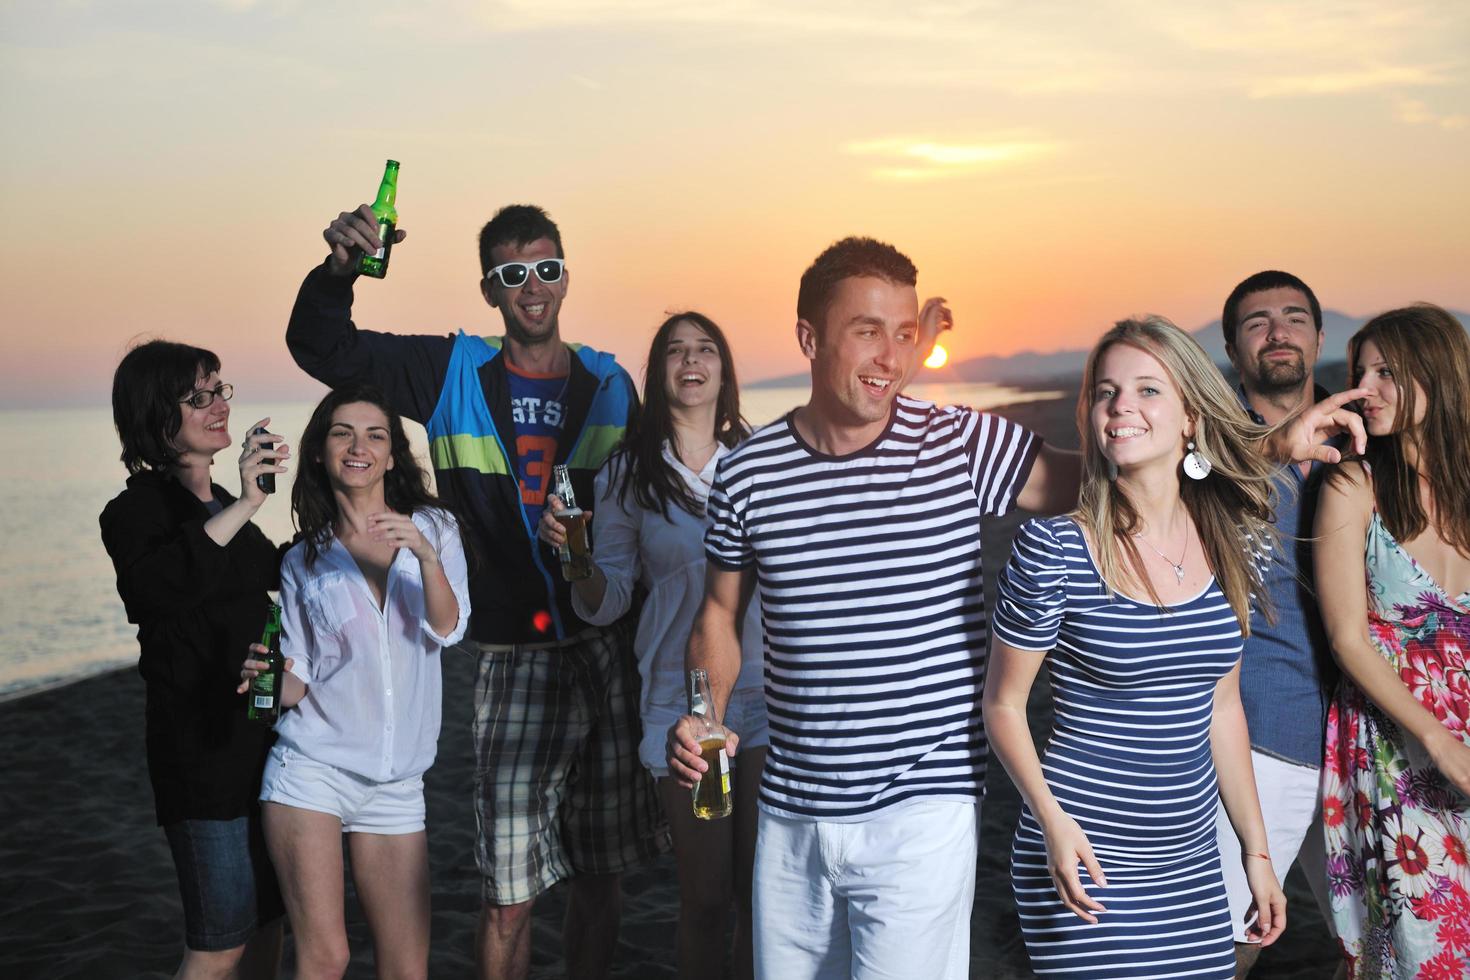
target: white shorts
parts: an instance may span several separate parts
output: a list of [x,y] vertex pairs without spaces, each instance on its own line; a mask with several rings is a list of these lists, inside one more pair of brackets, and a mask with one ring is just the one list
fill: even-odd
[[[750,749],[766,746],[769,742],[769,728],[766,713],[764,687],[734,691],[730,694],[724,715],[724,725],[739,736],[737,759],[730,760],[732,767],[738,763],[738,754]],[[682,705],[651,705],[642,717],[643,735],[639,747],[639,759],[655,779],[668,777],[667,756],[667,734],[670,727],[686,712]]]
[[[1332,922],[1325,868],[1325,846],[1321,818],[1320,769],[1284,761],[1252,749],[1252,763],[1274,871],[1283,883],[1293,863],[1299,861],[1329,928]],[[1239,943],[1259,942],[1246,937],[1246,914],[1252,900],[1243,866],[1240,844],[1222,802],[1217,809],[1217,836],[1235,940]]]
[[979,808],[975,802],[918,800],[892,807],[865,821],[841,823],[789,819],[760,809],[753,886],[755,976],[760,980],[875,980],[879,978],[922,977],[926,980],[965,980],[969,974],[970,921],[975,887]]
[[277,744],[271,750],[263,773],[260,800],[333,815],[341,819],[343,832],[401,835],[419,832],[426,829],[423,778],[419,775],[392,782],[380,783],[335,767],[314,761],[297,751]]

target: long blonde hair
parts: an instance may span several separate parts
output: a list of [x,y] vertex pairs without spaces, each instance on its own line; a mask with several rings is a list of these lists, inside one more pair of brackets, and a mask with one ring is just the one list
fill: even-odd
[[1120,321],[1101,338],[1087,359],[1076,411],[1083,456],[1083,473],[1075,519],[1092,533],[1102,580],[1115,592],[1125,585],[1141,584],[1156,605],[1164,606],[1151,582],[1133,537],[1140,519],[1126,493],[1108,475],[1106,462],[1091,421],[1099,365],[1105,353],[1116,344],[1128,344],[1156,358],[1172,380],[1194,425],[1193,443],[1212,465],[1211,474],[1199,481],[1180,475],[1182,499],[1198,531],[1206,559],[1244,634],[1248,636],[1251,605],[1271,616],[1257,556],[1277,546],[1271,499],[1275,465],[1262,456],[1257,444],[1266,430],[1253,424],[1218,369],[1194,339],[1163,317],[1152,315]]

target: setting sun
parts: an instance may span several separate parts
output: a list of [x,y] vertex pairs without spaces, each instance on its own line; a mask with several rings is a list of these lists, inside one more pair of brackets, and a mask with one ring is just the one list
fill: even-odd
[[939,344],[935,344],[930,354],[923,363],[925,367],[932,368],[939,368],[945,365],[948,359],[948,354],[945,348]]

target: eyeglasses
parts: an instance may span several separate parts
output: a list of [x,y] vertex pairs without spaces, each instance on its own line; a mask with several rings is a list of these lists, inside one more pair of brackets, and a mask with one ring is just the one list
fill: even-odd
[[508,288],[515,288],[524,284],[533,269],[538,280],[545,284],[553,284],[561,280],[564,272],[564,260],[553,258],[540,260],[533,263],[521,262],[510,262],[494,267],[484,275],[487,280],[498,276],[502,284]]
[[190,396],[179,403],[186,404],[197,410],[202,410],[211,406],[217,397],[227,402],[233,397],[233,385],[225,382],[212,389],[203,389],[192,392]]

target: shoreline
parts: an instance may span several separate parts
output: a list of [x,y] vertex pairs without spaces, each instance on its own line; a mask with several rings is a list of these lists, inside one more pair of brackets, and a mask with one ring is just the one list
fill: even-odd
[[50,678],[26,686],[0,692],[0,706],[5,705],[99,677],[103,675],[136,669],[136,655],[132,660],[116,663],[95,665],[79,673]]
[[[9,680],[0,674],[0,709],[19,700],[115,671],[136,668],[138,652],[136,639],[131,635],[124,641],[109,640],[109,649],[116,645],[126,647],[116,660],[80,665],[75,672],[61,672],[34,680],[22,674]],[[1028,405],[1045,406],[1064,401],[1070,404],[1076,385],[1075,381],[1069,388],[1055,384],[1034,384],[1025,383],[1001,386],[1010,388],[1019,396],[1017,400],[989,407],[984,410],[1005,414],[1025,411]],[[108,585],[98,593],[98,598],[87,600],[105,602],[121,621],[122,607],[108,579]],[[945,381],[923,381],[922,385],[946,385]],[[34,644],[43,646],[46,642],[44,636],[35,637]],[[98,564],[98,575],[103,574],[105,566]],[[98,551],[99,562],[106,560]],[[95,541],[89,538],[88,545],[95,545]],[[970,382],[958,382],[952,384],[965,385]]]

